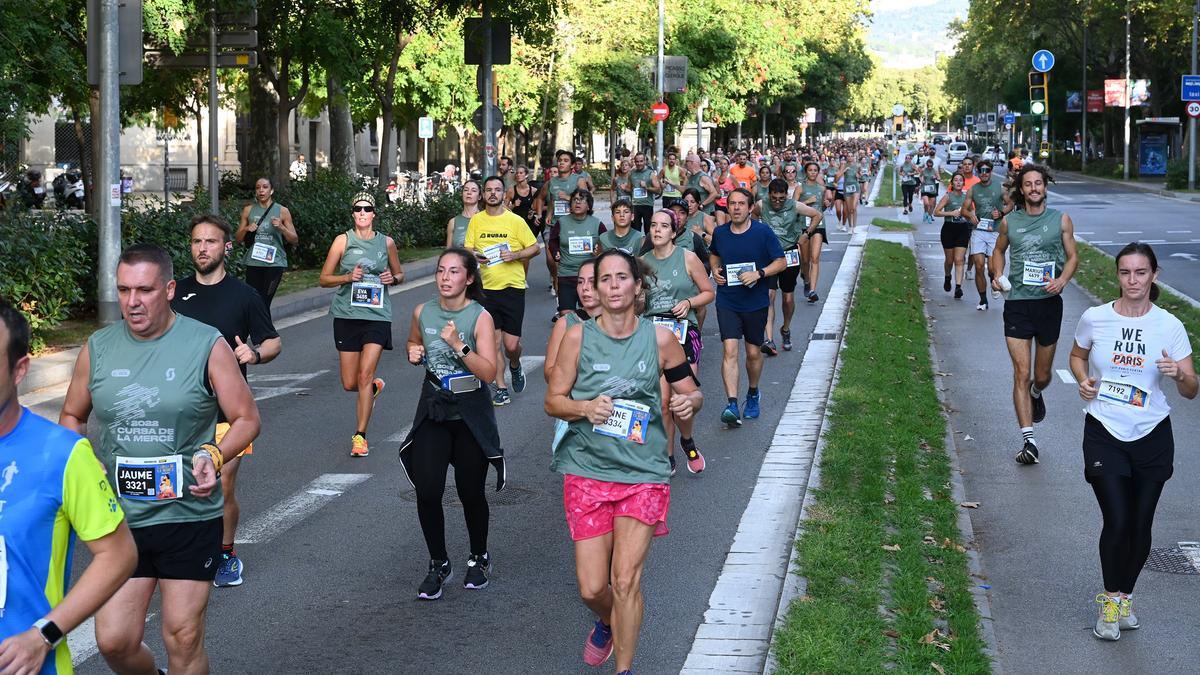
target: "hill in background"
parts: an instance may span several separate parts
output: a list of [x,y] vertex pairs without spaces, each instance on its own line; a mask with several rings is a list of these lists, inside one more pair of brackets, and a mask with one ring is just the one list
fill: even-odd
[[868,25],[867,49],[879,58],[885,67],[902,69],[915,68],[932,64],[937,53],[949,54],[954,49],[954,43],[948,35],[948,24],[955,18],[966,18],[969,0],[872,0],[871,5],[873,16]]

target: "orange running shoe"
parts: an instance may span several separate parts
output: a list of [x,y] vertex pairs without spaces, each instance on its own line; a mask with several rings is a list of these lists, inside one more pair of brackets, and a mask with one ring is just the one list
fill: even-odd
[[367,457],[369,453],[368,443],[366,438],[360,434],[355,434],[352,438],[352,448],[350,454],[354,457]]

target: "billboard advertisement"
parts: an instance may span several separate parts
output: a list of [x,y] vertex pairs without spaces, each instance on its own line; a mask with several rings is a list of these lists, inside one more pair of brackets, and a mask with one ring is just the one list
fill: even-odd
[[1075,113],[1082,112],[1082,91],[1067,91],[1066,102],[1066,112],[1071,113]]

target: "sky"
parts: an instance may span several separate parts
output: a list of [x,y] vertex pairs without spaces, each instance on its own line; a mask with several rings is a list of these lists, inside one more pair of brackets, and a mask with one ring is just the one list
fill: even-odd
[[916,68],[933,63],[935,54],[939,52],[953,52],[954,44],[948,35],[947,26],[955,17],[966,18],[969,0],[871,0],[872,18],[868,26],[868,50],[882,60],[884,66],[895,68]]

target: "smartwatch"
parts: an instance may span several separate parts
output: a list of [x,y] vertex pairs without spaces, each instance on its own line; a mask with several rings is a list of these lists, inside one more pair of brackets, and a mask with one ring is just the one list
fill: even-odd
[[44,618],[34,621],[33,627],[37,628],[43,640],[52,650],[58,646],[64,638],[64,634],[61,630],[55,623]]
[[262,358],[259,350],[257,347],[252,349],[252,351],[255,357],[254,364],[257,365],[261,363]]
[[465,358],[472,351],[470,347],[465,342],[459,352],[459,353],[462,358]]
[[761,269],[759,270],[758,271],[760,280],[765,278],[766,274],[765,275],[765,270]]

